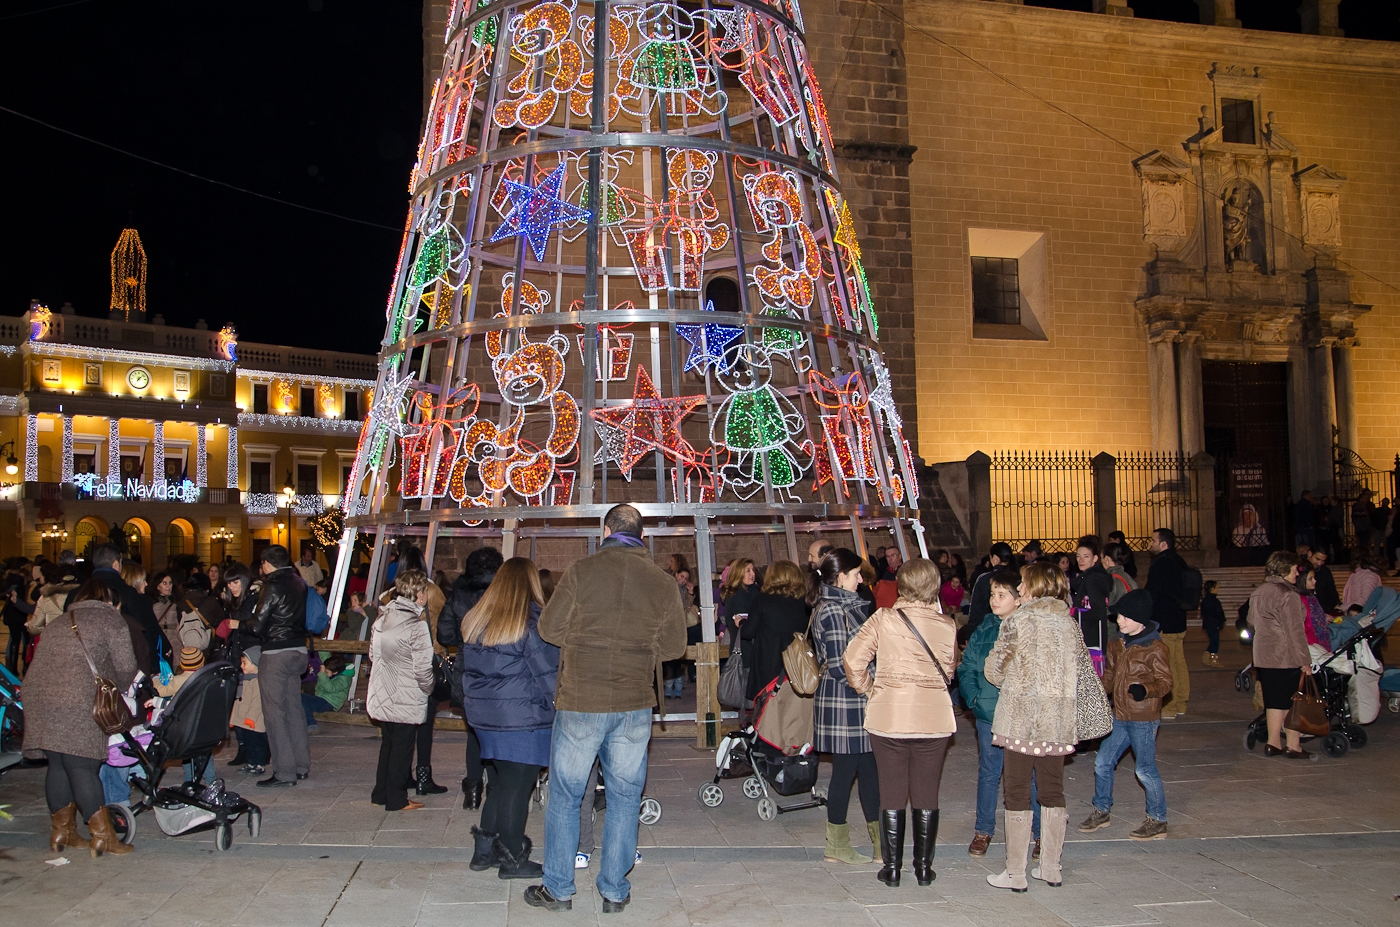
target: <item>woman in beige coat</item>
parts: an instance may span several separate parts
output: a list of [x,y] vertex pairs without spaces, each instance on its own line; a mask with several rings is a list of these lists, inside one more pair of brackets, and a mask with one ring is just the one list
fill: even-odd
[[984,662],[984,677],[1001,690],[992,724],[993,742],[1005,749],[1003,785],[1006,814],[1007,870],[987,877],[990,885],[1019,892],[1027,891],[1026,870],[1031,837],[1031,785],[1034,778],[1042,813],[1042,865],[1031,875],[1055,886],[1061,882],[1060,862],[1067,822],[1063,783],[1064,757],[1073,751],[1078,739],[1076,705],[1079,652],[1085,649],[1082,633],[1068,609],[1069,583],[1062,570],[1048,561],[1039,561],[1021,568],[1020,607],[1003,622],[998,639]]
[[395,581],[396,598],[381,609],[372,629],[370,656],[373,664],[366,699],[367,713],[381,724],[381,745],[376,783],[370,800],[390,811],[421,809],[424,803],[409,800],[407,794],[416,733],[425,716],[429,694],[434,684],[432,665],[433,649],[426,620],[425,605],[432,582],[423,571],[408,570],[397,573]]
[[[882,869],[877,878],[891,887],[899,885],[903,853],[906,803],[913,807],[913,869],[920,886],[928,886],[937,876],[931,868],[939,821],[938,792],[949,740],[957,728],[948,683],[956,667],[956,624],[939,609],[940,573],[932,560],[918,559],[905,562],[896,573],[897,598],[892,607],[879,609],[867,620],[845,650],[842,661],[849,685],[858,693],[869,696],[864,727],[870,735],[880,783]],[[878,673],[872,678],[871,663],[878,665]]]

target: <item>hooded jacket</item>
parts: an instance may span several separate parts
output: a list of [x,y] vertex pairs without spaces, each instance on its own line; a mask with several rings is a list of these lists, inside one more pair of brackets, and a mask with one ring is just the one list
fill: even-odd
[[992,724],[993,733],[1005,739],[1075,745],[1078,741],[1076,702],[1079,652],[1084,646],[1080,630],[1069,614],[1067,603],[1051,597],[1040,597],[1028,601],[1002,622],[1000,634],[987,658],[983,671],[988,681],[1001,689]]
[[[1112,700],[1114,717],[1118,720],[1140,722],[1160,720],[1163,698],[1172,691],[1173,680],[1168,650],[1155,623],[1150,622],[1142,633],[1132,638],[1118,638],[1110,641],[1105,651],[1105,668],[1102,680],[1106,693]],[[1134,700],[1128,689],[1133,684],[1143,685],[1147,697],[1140,701]]]
[[433,649],[422,607],[400,596],[381,609],[372,631],[369,653],[373,663],[366,700],[367,713],[376,720],[406,724],[421,724],[426,716],[428,695],[434,687],[432,663]]

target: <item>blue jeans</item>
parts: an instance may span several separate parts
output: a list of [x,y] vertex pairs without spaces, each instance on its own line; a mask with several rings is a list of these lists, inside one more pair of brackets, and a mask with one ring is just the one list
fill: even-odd
[[575,894],[574,859],[579,843],[580,807],[595,759],[600,760],[602,776],[607,785],[607,811],[603,830],[600,869],[596,882],[600,894],[607,900],[622,901],[630,897],[630,882],[625,877],[634,865],[639,825],[638,815],[647,771],[647,751],[652,725],[651,708],[627,712],[605,713],[557,712],[553,727],[550,763],[550,798],[546,812],[546,845],[543,863],[545,888],[557,899],[569,899]]
[[140,771],[140,766],[115,767],[104,763],[99,770],[99,778],[103,787],[104,801],[109,804],[121,803],[125,804],[129,802],[131,789],[129,780],[132,775]]
[[337,710],[324,698],[302,692],[301,697],[302,704],[308,729],[317,723],[313,712],[333,712]]
[[[1004,756],[1003,748],[993,745],[991,727],[989,723],[978,720],[976,724],[979,755],[975,833],[989,836],[994,835]],[[1033,833],[1034,839],[1040,839],[1040,807],[1036,800],[1035,782],[1032,782]]]
[[1156,821],[1163,822],[1167,820],[1167,807],[1163,783],[1155,761],[1155,739],[1161,721],[1124,721],[1115,718],[1112,732],[1101,742],[1095,763],[1095,794],[1093,805],[1099,811],[1109,813],[1113,803],[1114,770],[1119,760],[1130,746],[1134,751],[1136,776],[1146,790],[1147,816]]

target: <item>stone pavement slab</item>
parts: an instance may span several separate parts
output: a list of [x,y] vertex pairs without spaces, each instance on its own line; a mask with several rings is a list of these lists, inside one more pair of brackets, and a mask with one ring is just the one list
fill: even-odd
[[[804,927],[1055,927],[1400,925],[1400,718],[1386,711],[1369,729],[1370,745],[1337,760],[1289,761],[1246,751],[1242,742],[1251,704],[1230,682],[1248,654],[1227,644],[1220,669],[1194,668],[1191,715],[1162,725],[1157,758],[1168,789],[1169,839],[1138,844],[1126,835],[1144,816],[1144,798],[1127,755],[1116,771],[1112,825],[1088,836],[1072,829],[1088,813],[1093,790],[1093,754],[1075,756],[1065,769],[1071,828],[1065,851],[1065,885],[1054,889],[1036,881],[1025,896],[995,891],[984,880],[1004,864],[1004,845],[995,842],[985,860],[969,859],[976,774],[975,734],[964,718],[949,752],[940,797],[942,814],[934,885],[919,888],[908,869],[898,890],[875,881],[875,864],[856,867],[822,861],[825,812],[812,808],[762,822],[737,780],[723,780],[724,802],[712,809],[697,802],[696,789],[713,777],[713,756],[682,741],[654,741],[647,792],[664,806],[660,822],[639,829],[644,862],[632,872],[633,901],[621,915],[602,916],[592,869],[578,872],[574,911],[551,915],[523,904],[523,883],[469,870],[470,828],[480,813],[461,810],[459,792],[427,797],[424,811],[390,813],[368,803],[379,743],[366,728],[324,723],[312,739],[313,775],[293,789],[269,792],[215,760],[229,787],[264,805],[263,828],[257,841],[239,827],[231,852],[216,853],[209,834],[165,837],[149,814],[140,817],[135,854],[98,860],[68,852],[69,866],[49,867],[42,770],[12,769],[0,777],[0,804],[9,804],[14,819],[0,822],[0,925],[19,927],[136,927],[439,927],[524,927],[594,923],[646,923],[650,927],[797,925]],[[434,754],[435,778],[454,787],[463,774],[464,735],[439,731]],[[543,846],[543,810],[533,805],[528,832]],[[865,843],[858,800],[849,809],[857,845]],[[1202,643],[1187,641],[1195,661]]]

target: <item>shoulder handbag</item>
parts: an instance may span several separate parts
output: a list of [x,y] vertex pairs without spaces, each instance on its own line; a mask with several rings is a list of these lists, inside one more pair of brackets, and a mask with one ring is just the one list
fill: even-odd
[[1078,651],[1075,698],[1076,726],[1079,741],[1086,741],[1106,736],[1113,730],[1113,716],[1100,678],[1095,671],[1089,650],[1081,642]]
[[812,743],[814,735],[814,701],[812,697],[802,696],[781,679],[776,679],[755,700],[757,708],[756,736],[786,755],[793,755]]
[[447,662],[442,656],[434,653],[432,660],[432,668],[434,684],[429,698],[434,704],[449,701],[453,698],[454,691],[449,674]]
[[811,640],[811,620],[806,632],[793,634],[792,640],[784,650],[782,655],[784,670],[792,686],[799,695],[809,696],[815,693],[819,682],[821,668],[816,658],[814,645]]
[[915,626],[902,609],[895,609],[907,627],[923,647],[937,669],[945,685],[945,689],[951,690],[951,681],[939,660]]
[[747,690],[750,671],[743,666],[742,642],[736,639],[730,649],[730,654],[718,681],[717,690],[717,699],[722,706],[738,709],[748,708]]
[[135,724],[135,720],[121,692],[113,682],[100,676],[90,656],[77,628],[75,618],[70,610],[69,616],[72,629],[79,643],[94,679],[96,687],[92,710],[92,718],[104,735],[110,736],[125,733]]
[[1320,697],[1315,680],[1311,673],[1301,670],[1299,687],[1292,699],[1292,704],[1284,724],[1284,728],[1313,736],[1326,736],[1331,729],[1326,709]]

